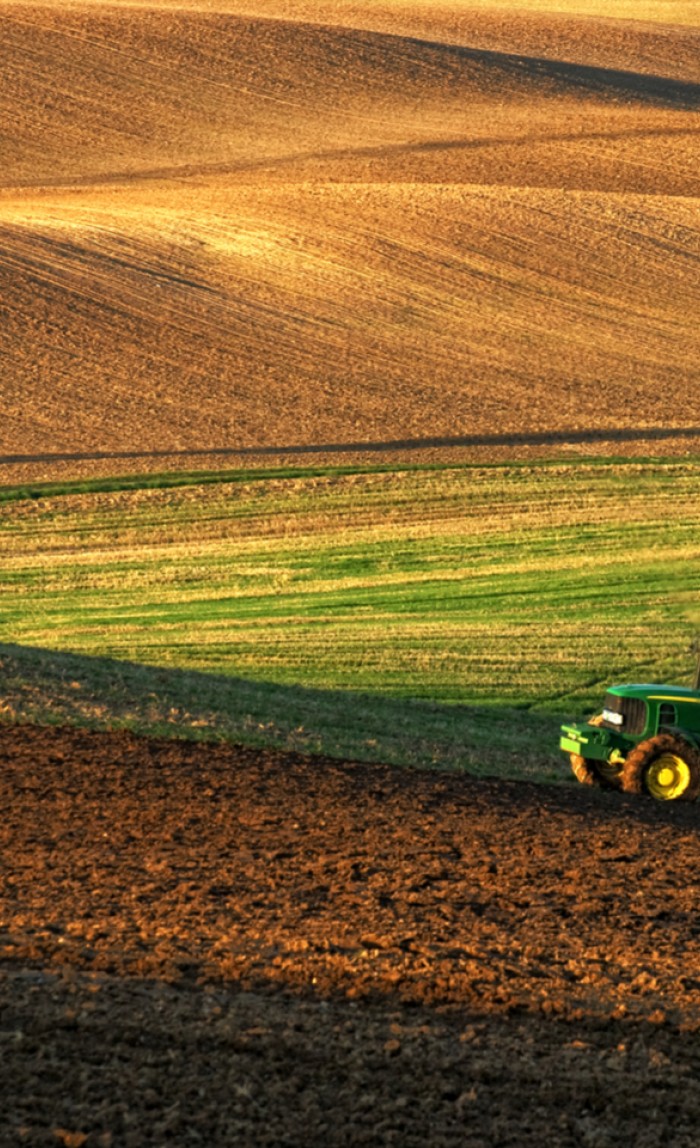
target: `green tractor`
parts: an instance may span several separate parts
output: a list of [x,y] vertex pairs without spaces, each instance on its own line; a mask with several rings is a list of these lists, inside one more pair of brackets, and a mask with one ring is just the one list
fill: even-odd
[[700,655],[692,688],[647,684],[614,686],[606,694],[602,713],[586,722],[562,726],[560,748],[568,753],[574,774],[580,783],[620,789],[630,794],[648,794],[660,800],[694,801],[700,792]]

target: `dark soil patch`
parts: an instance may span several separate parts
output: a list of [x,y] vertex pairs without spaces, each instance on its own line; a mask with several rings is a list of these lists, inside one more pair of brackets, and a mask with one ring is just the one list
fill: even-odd
[[467,1145],[695,1145],[700,1117],[699,811],[615,795],[396,770],[262,750],[140,739],[132,736],[6,726],[0,730],[2,896],[0,923],[0,1144],[65,1145]]

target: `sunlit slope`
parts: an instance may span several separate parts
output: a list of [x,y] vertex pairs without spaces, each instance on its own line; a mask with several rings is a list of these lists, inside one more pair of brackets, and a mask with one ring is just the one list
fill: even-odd
[[[500,50],[483,50],[352,29],[200,13],[150,11],[64,10],[57,8],[3,11],[0,108],[11,129],[3,147],[2,186],[48,184],[216,169],[237,173],[272,160],[288,165],[298,158],[332,161],[336,153],[390,149],[379,178],[413,177],[412,147],[446,141],[458,151],[420,163],[421,178],[434,178],[449,163],[448,178],[547,183],[611,180],[610,153],[619,151],[625,168],[632,139],[637,172],[622,171],[617,179],[626,186],[634,176],[646,186],[645,165],[655,168],[659,137],[694,131],[686,112],[700,107],[700,87],[657,73],[669,60],[652,49],[653,77],[625,67],[635,48],[621,41],[622,65],[607,70],[557,59],[561,35],[546,59]],[[579,140],[587,173],[576,175],[577,156],[568,150],[560,170],[542,174],[543,156],[510,154],[508,146]],[[670,173],[659,172],[672,193],[685,189],[676,167],[690,180],[697,155],[683,135],[677,146],[680,157]],[[474,139],[498,154],[465,155]]]
[[[507,20],[516,18],[539,19],[564,18],[568,21],[581,19],[662,25],[666,28],[700,26],[700,0],[617,0],[613,9],[610,0],[336,0],[42,0],[42,7],[64,8],[68,6],[86,8],[141,9],[236,14],[246,13],[264,17],[304,20],[312,19],[364,27],[373,21],[388,16],[399,30],[405,31],[415,19],[428,19],[435,21],[501,18]],[[27,7],[23,0],[0,0],[0,9]]]
[[372,34],[230,17],[142,12],[64,12],[57,8],[23,19],[11,11],[3,17],[3,100],[7,119],[14,118],[12,138],[2,176],[4,186],[86,180],[97,177],[125,177],[162,170],[167,175],[203,165],[239,169],[265,161],[363,143],[399,142],[426,89],[447,103],[473,99],[480,90],[482,75],[470,76],[448,52],[420,45],[411,48]]
[[692,28],[564,18],[563,14],[364,5],[353,28],[341,5],[334,25],[324,7],[289,10],[257,2],[242,16],[228,4],[184,7],[2,5],[0,112],[4,163],[0,169],[0,479],[46,472],[46,455],[72,454],[71,469],[89,468],[94,453],[130,454],[139,469],[169,452],[339,448],[456,438],[488,450],[490,438],[519,451],[535,442],[547,450],[576,431],[633,448],[653,431],[700,425],[698,370],[700,87]]
[[696,302],[700,293],[699,201],[552,191],[421,186],[329,186],[212,193],[207,213],[184,197],[180,210],[165,209],[155,191],[146,217],[87,206],[79,199],[3,226],[2,298],[6,316],[2,454],[106,450],[293,446],[502,434],[527,437],[543,430],[630,429],[700,425],[700,391],[689,386],[700,358]]
[[[700,0],[616,0],[614,7],[609,0],[568,0],[545,2],[534,0],[470,0],[466,3],[428,0],[286,0],[217,0],[217,8],[261,16],[316,22],[422,38],[431,41],[636,72],[698,82],[700,78]],[[192,9],[207,7],[208,0],[187,0]],[[163,5],[180,0],[162,0]]]

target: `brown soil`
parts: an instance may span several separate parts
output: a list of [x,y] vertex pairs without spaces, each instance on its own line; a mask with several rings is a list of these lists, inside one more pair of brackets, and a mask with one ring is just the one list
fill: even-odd
[[485,9],[465,13],[439,4],[338,6],[251,0],[250,4],[132,5],[40,3],[2,4],[0,118],[6,125],[0,181],[0,354],[3,360],[0,483],[116,472],[382,457],[498,459],[557,453],[682,453],[696,449],[700,419],[698,301],[700,102],[696,27]]
[[553,788],[406,771],[248,749],[138,739],[132,736],[4,726],[0,734],[2,879],[0,1143],[43,1145],[465,1145],[692,1146],[700,1115],[698,880],[700,849],[698,810],[570,787]]

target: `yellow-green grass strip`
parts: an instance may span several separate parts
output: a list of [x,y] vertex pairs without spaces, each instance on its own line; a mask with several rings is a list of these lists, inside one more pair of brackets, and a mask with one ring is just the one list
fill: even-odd
[[691,669],[686,652],[697,612],[700,559],[700,460],[530,462],[526,465],[237,473],[188,483],[63,490],[7,500],[0,508],[0,713],[5,720],[71,721],[196,736],[258,741],[345,756],[531,777],[567,776],[556,740],[559,720],[598,709],[607,684],[627,680],[685,681]]

